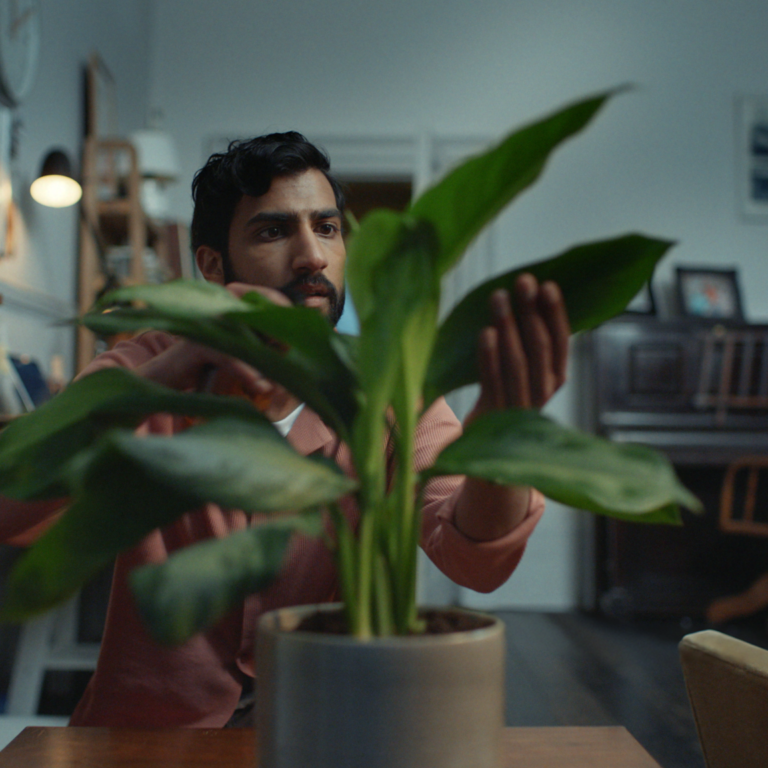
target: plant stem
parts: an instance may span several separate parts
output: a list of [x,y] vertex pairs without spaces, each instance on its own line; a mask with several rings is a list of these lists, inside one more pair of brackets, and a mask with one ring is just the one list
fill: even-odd
[[338,503],[332,503],[329,507],[337,540],[335,545],[336,549],[336,561],[342,600],[349,628],[355,627],[358,622],[359,607],[355,585],[357,581],[355,550],[356,545],[354,533],[349,522],[344,515]]
[[360,489],[357,499],[360,515],[356,547],[355,617],[351,627],[352,634],[361,639],[370,638],[373,634],[372,611],[375,591],[374,574],[374,564],[377,556],[378,536],[381,515],[385,513],[384,507],[386,479],[386,467],[382,459],[380,447],[384,438],[384,423],[369,411],[364,410],[354,432],[354,440],[352,445],[353,463],[360,479]]
[[406,551],[409,556],[409,560],[406,571],[408,575],[408,581],[404,588],[408,596],[405,614],[405,619],[409,631],[415,633],[424,632],[424,627],[418,618],[417,594],[418,560],[418,544],[421,534],[421,511],[423,500],[423,487],[420,487],[415,506],[415,512],[412,517],[411,533],[411,540]]
[[414,493],[415,485],[414,457],[415,415],[409,408],[403,408],[405,412],[398,423],[400,431],[397,442],[398,467],[394,492],[399,516],[397,528],[397,552],[391,565],[394,575],[394,595],[395,625],[399,634],[406,634],[410,627],[410,618],[415,611],[415,574],[416,560],[410,552],[416,543],[413,539],[413,529],[419,517],[416,513]]
[[372,622],[372,601],[373,593],[372,584],[374,564],[376,539],[375,534],[376,527],[375,510],[371,509],[361,511],[358,546],[357,591],[357,608],[352,633],[360,639],[368,639],[373,635]]
[[392,594],[391,584],[386,561],[383,555],[379,552],[375,564],[375,604],[376,636],[388,636],[394,633]]

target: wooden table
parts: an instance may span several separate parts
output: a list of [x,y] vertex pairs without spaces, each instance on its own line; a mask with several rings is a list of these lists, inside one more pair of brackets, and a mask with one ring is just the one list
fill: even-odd
[[[145,730],[104,728],[28,727],[0,752],[0,768],[255,768],[256,733],[251,729]],[[623,727],[548,727],[544,728],[507,728],[504,733],[503,768],[661,768]]]

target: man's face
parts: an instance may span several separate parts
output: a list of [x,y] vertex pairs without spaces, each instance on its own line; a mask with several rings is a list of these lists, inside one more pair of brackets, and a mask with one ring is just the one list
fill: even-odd
[[[294,303],[317,308],[335,325],[341,313],[344,299],[344,272],[346,253],[342,233],[341,213],[337,207],[332,187],[321,170],[311,169],[296,175],[275,177],[267,193],[259,197],[243,196],[235,208],[229,231],[229,265],[232,278],[239,282],[282,290]],[[224,282],[223,275],[209,275],[203,271],[206,278]]]

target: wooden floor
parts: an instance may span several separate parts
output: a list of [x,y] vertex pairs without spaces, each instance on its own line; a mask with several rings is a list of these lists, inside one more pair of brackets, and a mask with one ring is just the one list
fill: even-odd
[[[624,622],[580,613],[548,614],[525,612],[498,612],[506,625],[508,653],[506,721],[509,726],[624,725],[663,768],[705,768],[686,694],[676,645],[684,635],[707,627],[685,620],[636,620]],[[48,675],[40,714],[63,715],[71,711],[88,679],[88,673],[59,673],[59,677]],[[768,647],[768,633],[764,616],[753,620],[738,622],[718,629],[763,647]]]
[[[595,725],[624,725],[663,768],[704,768],[704,763],[686,693],[676,645],[685,634],[707,628],[685,620],[637,620],[626,622],[580,614],[545,614],[509,612],[499,614],[507,627],[507,724],[514,726]],[[768,647],[765,617],[754,621],[737,623],[717,629],[763,647]]]

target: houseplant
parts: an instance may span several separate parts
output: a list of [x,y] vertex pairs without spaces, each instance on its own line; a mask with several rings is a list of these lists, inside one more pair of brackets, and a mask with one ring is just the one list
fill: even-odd
[[[476,346],[480,329],[488,324],[488,298],[496,287],[511,287],[519,270],[497,277],[469,293],[442,324],[438,320],[441,279],[490,219],[537,178],[552,150],[586,125],[611,94],[603,94],[570,106],[507,137],[498,147],[465,163],[414,202],[407,214],[373,211],[354,234],[349,249],[349,285],[362,325],[358,339],[338,334],[312,309],[276,307],[256,293],[237,298],[215,285],[179,282],[161,286],[137,286],[112,292],[82,322],[104,334],[153,327],[190,338],[241,358],[309,404],[350,448],[357,476],[353,481],[332,466],[296,455],[251,404],[241,399],[169,391],[117,369],[104,370],[75,383],[52,402],[8,428],[0,438],[0,492],[20,498],[71,497],[70,509],[21,560],[8,584],[4,616],[19,619],[69,596],[103,564],[153,530],[207,501],[252,512],[295,510],[299,513],[178,552],[165,563],[137,569],[133,581],[138,605],[160,642],[180,642],[216,620],[245,595],[263,587],[277,572],[292,532],[323,534],[321,511],[326,509],[334,525],[333,546],[348,629],[358,641],[422,631],[415,598],[420,488],[433,476],[462,473],[497,482],[534,485],[553,499],[594,512],[657,521],[677,520],[676,503],[697,506],[659,455],[636,447],[616,446],[560,427],[534,411],[509,411],[479,418],[418,477],[413,463],[413,439],[419,415],[438,396],[477,379]],[[590,328],[620,311],[648,279],[671,243],[632,235],[575,248],[524,270],[561,284],[574,331]],[[202,421],[174,438],[137,438],[133,430],[149,413],[180,413]],[[382,445],[392,416],[397,425],[396,454],[398,470],[391,488],[386,487]],[[335,500],[354,493],[361,515],[354,532]]]

